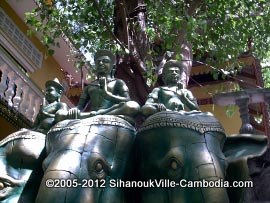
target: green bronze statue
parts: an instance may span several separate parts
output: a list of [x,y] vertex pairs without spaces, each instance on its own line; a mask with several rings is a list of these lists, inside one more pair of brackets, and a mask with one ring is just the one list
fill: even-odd
[[58,122],[56,116],[57,112],[68,111],[68,108],[66,104],[62,102],[60,102],[60,99],[63,93],[64,89],[57,78],[53,79],[55,80],[50,80],[45,83],[46,90],[45,91],[45,98],[43,99],[43,103],[40,108],[40,110],[35,120],[33,130],[46,134],[53,125]]
[[[123,119],[113,115],[99,115],[90,118],[67,120],[57,123],[48,133],[46,141],[46,150],[47,156],[43,163],[44,175],[37,196],[36,203],[73,203],[77,202],[86,203],[115,203],[126,202],[125,197],[124,188],[115,187],[115,188],[109,186],[110,180],[125,179],[127,171],[131,163],[130,157],[135,137],[135,129],[130,123]],[[53,180],[49,188],[48,186],[48,180]]]
[[[228,165],[232,162],[241,159],[262,154],[266,150],[267,144],[267,140],[266,136],[260,135],[243,135],[243,134],[227,137],[220,123],[212,114],[200,112],[195,98],[190,91],[182,88],[183,86],[179,79],[183,68],[179,62],[170,59],[164,66],[162,75],[164,80],[165,86],[156,88],[150,93],[146,102],[142,108],[142,112],[145,116],[149,116],[139,129],[136,138],[136,173],[135,177],[142,181],[157,180],[168,180],[177,184],[173,186],[167,185],[167,187],[152,187],[139,189],[135,202],[146,203],[179,203],[199,202],[212,203],[230,203],[230,198],[226,187],[224,184]],[[217,187],[205,187],[201,185],[193,186],[194,181],[200,184],[204,181],[218,184]],[[190,187],[184,187],[187,183]]]
[[[106,50],[98,50],[94,57],[96,70],[97,79],[89,84],[84,90],[79,100],[77,108],[70,109],[68,113],[64,112],[58,117],[63,117],[59,120],[63,120],[69,118],[87,118],[98,115],[123,115],[129,117],[134,117],[139,111],[140,107],[136,101],[130,101],[129,91],[128,88],[123,80],[118,79],[111,77],[111,72],[113,67],[115,63],[115,57],[110,51]],[[91,112],[81,112],[86,108],[89,103],[91,106]]]
[[[233,136],[226,136],[222,127],[218,121],[209,113],[199,113],[193,114],[186,112],[163,111],[150,116],[143,124],[140,128],[136,136],[136,160],[135,177],[142,181],[157,180],[166,180],[173,181],[177,184],[173,186],[158,187],[140,188],[135,202],[146,203],[179,203],[198,203],[202,202],[209,203],[229,203],[230,199],[227,189],[229,182],[225,183],[227,168],[230,163],[238,160],[260,155],[267,149],[267,137],[262,135],[241,134]],[[217,187],[207,187],[207,183],[213,184]],[[207,182],[204,186],[203,181]]]
[[0,141],[0,202],[5,203],[15,203],[19,202],[26,203],[34,203],[38,189],[43,173],[42,169],[41,164],[44,158],[44,153],[42,153],[45,145],[45,135],[41,133],[33,131],[30,131],[26,129],[23,129],[10,135],[4,139]]
[[55,116],[56,112],[60,110],[64,112],[68,110],[66,103],[59,102],[63,92],[63,88],[56,77],[54,80],[47,81],[45,84],[46,89],[45,92],[45,97],[39,111],[34,123],[34,127],[31,129],[26,129],[24,128],[16,132],[11,134],[0,142],[0,202],[15,203],[19,202],[26,203],[31,203],[35,201],[36,196],[43,172],[41,164],[46,155],[42,152],[45,146],[45,139],[47,133],[53,125],[57,122]]
[[[135,138],[135,129],[129,121],[133,121],[134,116],[138,113],[140,106],[135,102],[130,100],[129,91],[124,81],[110,77],[110,73],[112,68],[115,63],[115,58],[110,51],[101,50],[96,53],[95,58],[97,80],[88,85],[84,90],[80,98],[77,108],[70,109],[69,111],[62,110],[57,113],[56,118],[63,121],[57,123],[48,133],[46,141],[46,150],[47,156],[43,163],[44,174],[39,191],[37,196],[36,203],[72,203],[76,202],[87,203],[116,203],[125,202],[124,188],[113,188],[108,185],[110,180],[115,179],[124,179],[130,164],[130,156]],[[72,187],[59,187],[55,185],[51,188],[47,187],[47,179],[68,181],[71,180]],[[89,101],[91,106],[91,112],[82,112]]]
[[[57,80],[47,82],[45,99],[35,122],[34,130],[23,129],[9,136],[0,142],[0,197],[0,202],[11,203],[72,203],[76,202],[87,203],[181,203],[197,202],[214,203],[228,203],[230,199],[226,187],[222,185],[226,178],[226,174],[229,163],[240,159],[259,155],[265,151],[267,146],[267,140],[266,136],[243,134],[227,137],[222,126],[212,114],[200,112],[196,100],[190,91],[183,89],[183,85],[179,79],[183,68],[178,61],[170,61],[165,64],[163,75],[165,86],[154,89],[141,109],[143,114],[148,117],[136,132],[132,121],[139,111],[139,106],[136,102],[130,101],[129,91],[125,83],[121,80],[110,77],[110,72],[115,61],[114,55],[107,51],[99,51],[95,56],[97,79],[85,88],[77,107],[69,110],[60,100],[63,89]],[[118,180],[127,181],[133,180],[140,181],[149,181],[154,180],[160,184],[153,187],[131,188],[112,187],[111,183]],[[193,183],[187,181],[217,181],[221,187],[183,187],[183,185]],[[90,101],[91,112],[82,112]],[[173,181],[178,184],[173,187],[169,186],[167,181]]]
[[191,91],[183,88],[183,83],[180,79],[180,75],[182,74],[183,68],[182,64],[175,60],[170,60],[164,64],[162,75],[163,80],[165,84],[165,86],[154,88],[152,92],[149,95],[146,101],[144,106],[142,108],[142,112],[145,116],[149,116],[155,113],[162,111],[179,111],[184,110],[188,111],[195,110],[199,110],[199,108],[196,99],[193,95]]

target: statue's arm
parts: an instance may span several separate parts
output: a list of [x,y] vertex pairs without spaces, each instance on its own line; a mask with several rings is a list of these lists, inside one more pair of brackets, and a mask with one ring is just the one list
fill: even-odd
[[158,88],[154,88],[150,94],[149,94],[145,103],[146,104],[152,104],[157,103],[158,99],[158,93],[160,89]]
[[108,91],[107,87],[106,78],[104,78],[105,82],[104,83],[104,87],[105,97],[106,99],[115,103],[118,103],[130,101],[129,91],[127,86],[126,86],[125,82],[119,79],[117,80],[116,81],[112,92]]
[[161,111],[166,111],[166,108],[164,104],[159,102],[158,97],[158,93],[160,90],[160,88],[154,88],[153,90],[148,96],[144,106],[141,109],[142,114],[146,116],[149,116]]
[[45,111],[42,111],[41,113],[43,117],[50,118],[54,118],[55,116],[55,114],[49,113]]
[[[49,113],[43,109],[47,106],[44,107],[44,101],[43,103],[40,107],[39,113],[37,115],[33,125],[33,130],[37,130],[44,119],[49,118],[55,118],[55,114]],[[57,105],[57,109],[59,108]]]
[[187,91],[186,94],[182,95],[181,100],[188,108],[188,109],[193,110],[199,110],[199,107],[196,99],[193,95],[191,91],[187,90],[185,91]]
[[60,102],[59,102],[57,107],[57,111],[61,111],[59,110],[64,111],[68,111],[69,109],[66,103]]

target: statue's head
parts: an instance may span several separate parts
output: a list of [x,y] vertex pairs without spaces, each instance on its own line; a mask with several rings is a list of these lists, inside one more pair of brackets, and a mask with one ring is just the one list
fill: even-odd
[[63,93],[64,89],[63,86],[62,86],[57,78],[53,79],[55,80],[50,80],[45,83],[46,90],[45,94],[46,100],[50,103],[56,101],[60,101],[60,98]]
[[111,71],[114,65],[115,65],[116,59],[115,55],[114,55],[108,50],[98,50],[95,55],[94,58],[96,69],[97,74],[100,76],[107,76]]
[[165,84],[167,85],[171,84],[175,85],[179,83],[180,77],[183,71],[183,66],[181,62],[174,60],[168,60],[164,65],[162,73],[162,78]]

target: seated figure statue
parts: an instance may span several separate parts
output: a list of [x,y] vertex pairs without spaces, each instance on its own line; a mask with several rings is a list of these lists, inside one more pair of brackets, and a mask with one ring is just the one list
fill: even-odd
[[50,80],[45,83],[46,90],[45,93],[45,98],[43,99],[43,103],[40,108],[40,110],[35,120],[33,130],[46,134],[49,130],[57,121],[56,116],[55,116],[58,111],[67,111],[68,109],[67,105],[65,103],[61,102],[60,103],[60,99],[64,89],[57,78],[53,79],[55,80]]
[[[78,106],[67,111],[63,110],[58,111],[56,117],[56,121],[63,120],[52,127],[48,133],[46,139],[46,157],[42,163],[44,173],[36,199],[36,203],[72,203],[76,202],[87,203],[108,203],[125,202],[126,197],[124,189],[119,187],[116,188],[109,185],[110,180],[125,179],[129,173],[131,160],[131,153],[136,132],[133,123],[132,117],[136,115],[140,107],[136,102],[130,100],[128,88],[122,80],[110,77],[110,73],[115,62],[115,57],[111,52],[103,50],[97,52],[94,57],[96,68],[97,80],[94,81],[85,88],[79,100]],[[71,188],[67,186],[50,188],[46,186],[49,179],[67,181],[71,181],[76,184]],[[82,112],[90,101],[91,107],[91,112]]]
[[164,79],[165,86],[154,88],[152,92],[149,95],[145,104],[142,108],[142,112],[145,116],[149,116],[155,113],[162,111],[168,111],[195,110],[199,110],[199,108],[196,99],[193,95],[191,91],[183,88],[183,84],[180,80],[180,77],[183,70],[183,66],[180,62],[173,60],[169,60],[171,61],[166,62],[163,69],[162,75],[163,81]]
[[[218,203],[240,202],[243,194],[243,188],[230,190],[229,186],[235,179],[239,181],[245,180],[243,167],[238,172],[234,166],[232,170],[227,170],[237,161],[243,161],[245,164],[247,158],[261,155],[267,148],[267,137],[263,135],[242,134],[238,134],[231,136],[227,136],[220,122],[211,113],[198,111],[198,106],[196,100],[190,91],[183,89],[182,83],[178,82],[183,69],[180,63],[171,60],[165,64],[162,75],[166,86],[155,88],[149,95],[145,105],[142,108],[142,112],[145,116],[149,116],[138,129],[136,134],[135,149],[136,165],[134,166],[135,176],[140,180],[145,181],[156,180],[161,182],[165,180],[170,180],[168,185],[161,183],[159,187],[143,187],[136,193],[135,202],[146,203],[164,203],[179,202],[183,203],[196,202]],[[202,182],[219,184],[212,187],[203,185]],[[173,186],[170,181],[177,184]],[[198,185],[192,183],[199,183]]]
[[4,139],[0,141],[0,202],[15,203],[19,202],[26,203],[31,203],[35,201],[35,198],[43,173],[41,166],[44,156],[43,150],[45,146],[46,135],[49,130],[55,123],[55,113],[59,110],[63,110],[67,111],[67,104],[59,102],[63,91],[63,88],[58,79],[54,79],[46,82],[46,88],[45,97],[35,121],[33,129],[27,129],[23,128],[16,132],[11,134]]
[[[68,113],[64,112],[60,113],[58,117],[62,120],[69,118],[87,118],[92,117],[98,115],[121,115],[133,117],[139,112],[140,106],[134,101],[130,101],[129,91],[124,81],[120,79],[112,78],[110,74],[114,64],[115,64],[115,57],[110,51],[106,50],[100,50],[95,54],[94,58],[96,69],[97,80],[94,81],[87,86],[84,90],[79,100],[77,108],[70,109]],[[86,107],[90,103],[91,105],[91,112],[82,112]]]

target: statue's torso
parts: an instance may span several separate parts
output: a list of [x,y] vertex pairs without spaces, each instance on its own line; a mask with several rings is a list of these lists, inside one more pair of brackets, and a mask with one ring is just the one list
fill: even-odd
[[179,110],[183,110],[184,108],[184,106],[181,100],[181,95],[185,95],[183,90],[181,88],[180,90],[176,87],[168,88],[170,87],[161,87],[159,91],[158,92],[158,97],[159,103],[163,103],[166,107],[167,108],[173,110],[175,109],[172,109],[172,102],[175,103],[179,104],[177,105],[182,105],[182,109]]
[[[105,94],[103,89],[101,88],[99,82],[97,81],[92,82],[87,88],[87,94],[89,95],[91,102],[91,110],[96,110],[108,108],[115,104],[114,102],[109,100],[105,98]],[[107,90],[115,95],[120,95],[120,91],[116,88],[116,80],[112,80],[112,81],[107,82]]]

